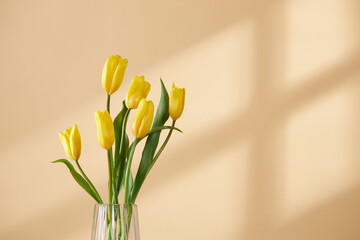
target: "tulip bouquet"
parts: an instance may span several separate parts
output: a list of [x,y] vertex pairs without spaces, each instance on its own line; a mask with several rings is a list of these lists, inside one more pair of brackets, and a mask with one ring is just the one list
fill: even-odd
[[[115,93],[121,85],[123,80],[128,61],[117,55],[113,55],[108,58],[103,68],[102,77],[102,86],[107,94],[107,99],[106,110],[95,112],[95,120],[97,128],[97,137],[99,145],[106,150],[109,177],[108,184],[108,204],[119,204],[119,192],[123,191],[124,200],[120,203],[129,204],[134,204],[140,189],[144,182],[147,176],[167,144],[174,130],[181,132],[181,130],[175,127],[176,120],[181,116],[184,107],[185,89],[179,89],[173,84],[172,89],[169,95],[161,78],[161,94],[160,101],[154,117],[154,105],[152,101],[145,100],[148,94],[151,86],[149,82],[145,81],[143,76],[135,76],[128,91],[125,99],[122,105],[122,109],[112,121],[110,114],[110,105],[111,95]],[[75,126],[59,133],[59,137],[64,148],[66,154],[69,159],[74,160],[78,170],[76,170],[73,164],[67,159],[57,159],[54,163],[63,162],[68,168],[72,176],[81,187],[98,203],[104,203],[102,198],[94,185],[87,176],[80,165],[79,160],[81,152],[81,139],[78,127],[75,123]],[[143,149],[140,163],[138,167],[136,175],[131,174],[131,167],[134,154],[139,142],[146,139],[146,142]],[[128,119],[132,111],[135,111],[131,123],[131,131],[134,136],[134,140],[130,144],[130,139],[126,131]],[[161,146],[158,148],[161,132],[168,129],[168,134]],[[165,125],[170,115],[173,123],[169,126]]]

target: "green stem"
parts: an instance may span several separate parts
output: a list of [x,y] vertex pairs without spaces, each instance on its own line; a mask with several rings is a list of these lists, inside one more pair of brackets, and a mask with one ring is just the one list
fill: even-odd
[[128,188],[129,182],[129,178],[131,166],[132,160],[135,150],[137,144],[139,140],[138,138],[135,138],[134,142],[130,150],[129,158],[127,162],[125,175],[124,192],[124,204],[128,204],[130,190],[132,190]]
[[148,170],[148,174],[149,172],[164,149],[168,142],[171,136],[174,129],[175,124],[176,120],[173,120],[172,125],[167,137],[166,138],[164,142],[157,153],[152,161],[149,169]]
[[107,110],[109,113],[110,115],[110,96],[112,95],[108,94],[107,97]]
[[101,201],[100,203],[102,204],[103,202],[101,198],[99,193],[98,192],[95,187],[90,180],[86,175],[82,169],[78,161],[79,160],[75,160],[76,164],[82,175],[88,183],[93,190],[94,190],[98,197]]
[[123,122],[122,129],[120,144],[120,152],[119,150],[120,156],[122,152],[124,147],[124,143],[126,128],[127,121],[129,114],[131,110],[131,108],[128,108],[128,109],[125,114]]
[[109,192],[109,200],[108,198],[109,204],[112,204],[113,189],[112,182],[112,148],[111,148],[107,150],[108,162],[109,178],[109,184],[108,188]]
[[[113,198],[113,163],[112,148],[111,148],[107,150],[109,176],[108,197],[109,204],[112,204]],[[108,238],[111,239],[111,223],[112,219],[111,207],[109,207],[110,212],[109,213],[110,222],[109,223],[109,227],[108,229],[110,232],[108,231]],[[107,103],[106,105],[108,113],[110,114],[110,103],[111,95],[109,94],[107,94]]]
[[108,150],[110,150],[110,160],[112,164],[111,168],[112,174],[112,204],[116,204],[118,203],[117,198],[116,189],[116,185],[115,176],[116,178],[115,171],[115,163],[113,158],[113,154],[112,147]]

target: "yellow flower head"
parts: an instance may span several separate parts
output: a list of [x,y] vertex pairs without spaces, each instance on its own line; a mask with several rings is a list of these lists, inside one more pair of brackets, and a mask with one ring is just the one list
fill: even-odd
[[67,156],[71,159],[74,160],[78,160],[80,156],[81,152],[81,139],[79,131],[77,126],[75,123],[74,127],[64,130],[64,132],[59,132],[58,134],[65,151]]
[[181,115],[183,111],[184,107],[185,99],[185,90],[184,88],[180,89],[173,84],[172,89],[170,94],[169,103],[169,113],[171,117],[173,120],[177,120]]
[[117,91],[119,88],[123,80],[128,61],[127,59],[123,59],[118,55],[111,55],[107,60],[104,65],[102,75],[102,86],[105,91],[110,95]]
[[97,111],[95,114],[95,119],[97,127],[97,136],[99,145],[104,148],[107,149],[111,148],[114,142],[114,135],[115,137],[114,131],[114,127],[113,122],[109,113],[106,109],[105,111]]
[[130,88],[128,90],[126,100],[126,104],[128,108],[135,109],[138,107],[140,101],[144,98],[146,98],[149,92],[151,87],[150,83],[149,83],[144,80],[144,76],[135,76],[132,81]]
[[152,124],[154,112],[154,105],[152,101],[147,101],[144,97],[140,102],[135,114],[132,120],[131,128],[132,134],[138,138],[141,138],[147,135],[150,130]]

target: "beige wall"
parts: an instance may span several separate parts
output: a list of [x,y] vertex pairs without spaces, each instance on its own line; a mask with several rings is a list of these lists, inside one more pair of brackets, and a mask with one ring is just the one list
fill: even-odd
[[186,88],[186,104],[183,116],[177,123],[185,134],[176,134],[148,178],[138,198],[139,212],[142,239],[275,240],[358,240],[360,236],[360,7],[359,0],[292,0],[148,1],[0,0],[0,107],[1,111],[0,126],[0,240],[34,239],[71,240],[90,239],[93,202],[75,183],[64,166],[50,165],[51,161],[65,156],[56,133],[77,122],[83,139],[82,166],[105,197],[107,172],[105,153],[97,144],[93,111],[105,108],[105,96],[100,83],[102,66],[108,55],[116,53],[128,58],[129,62],[123,85],[113,98],[113,110],[118,109],[133,75],[142,74],[153,84],[149,98],[158,103],[160,75],[169,89],[173,81]]

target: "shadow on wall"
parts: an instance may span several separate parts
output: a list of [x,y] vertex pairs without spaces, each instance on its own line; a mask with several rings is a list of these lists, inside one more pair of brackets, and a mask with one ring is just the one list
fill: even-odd
[[[256,73],[254,95],[254,105],[248,107],[257,113],[253,114],[243,114],[253,121],[246,127],[249,139],[252,139],[252,154],[250,158],[250,182],[247,195],[247,207],[245,232],[239,234],[239,239],[249,240],[270,239],[284,240],[309,239],[359,239],[360,231],[356,225],[360,219],[360,190],[359,186],[304,213],[300,217],[280,227],[277,222],[284,207],[284,158],[283,154],[285,145],[284,126],[293,112],[300,108],[305,107],[345,83],[353,75],[359,73],[360,61],[360,46],[350,55],[346,59],[335,66],[306,80],[304,84],[292,90],[277,89],[273,86],[281,86],[286,81],[284,70],[286,66],[284,49],[286,48],[288,34],[285,31],[286,27],[284,6],[278,4],[276,11],[276,17],[271,22],[270,13],[266,8],[256,13],[256,56],[255,69]],[[357,79],[351,79],[353,86],[358,87]],[[274,62],[277,62],[278,69],[274,69]],[[358,151],[354,148],[354,157]],[[359,130],[359,125],[354,127]],[[245,118],[241,117],[237,122]],[[272,52],[275,47],[276,53]],[[277,46],[272,45],[276,42]],[[355,117],[360,118],[359,114]]]
[[[154,187],[160,187],[166,179],[177,178],[194,168],[194,164],[200,166],[206,163],[207,157],[220,149],[225,149],[241,141],[248,140],[251,144],[249,183],[247,198],[247,207],[245,232],[239,233],[235,240],[286,239],[296,240],[305,239],[356,239],[360,237],[360,228],[354,228],[354,224],[360,222],[360,185],[341,195],[328,201],[281,227],[275,225],[274,217],[280,209],[283,195],[282,186],[283,136],[283,126],[290,114],[297,109],[306,105],[344,83],[346,77],[359,71],[360,65],[360,45],[355,53],[333,68],[314,76],[303,85],[289,91],[284,91],[273,86],[279,86],[285,77],[283,71],[285,64],[284,51],[281,47],[286,45],[286,35],[283,18],[284,12],[280,6],[275,13],[277,17],[270,21],[269,12],[269,1],[264,1],[261,8],[252,4],[243,2],[223,1],[218,7],[212,0],[212,8],[219,10],[219,21],[212,27],[207,23],[215,13],[210,11],[198,26],[205,26],[210,27],[196,36],[190,37],[179,47],[172,45],[164,49],[157,60],[166,59],[169,53],[174,54],[184,48],[232,23],[237,21],[245,14],[252,14],[255,21],[255,79],[254,98],[245,112],[239,113],[221,125],[226,127],[222,128],[214,127],[212,132],[207,135],[200,136],[180,146],[168,156],[173,159],[172,164],[168,164],[163,174],[152,177],[155,182]],[[0,234],[10,240],[24,238],[31,231],[39,240],[51,235],[54,240],[66,239],[65,233],[71,235],[70,231],[63,231],[57,237],[53,234],[60,230],[56,227],[43,229],[34,234],[34,230],[43,225],[55,216],[64,219],[70,214],[77,211],[73,220],[81,225],[80,217],[85,213],[73,207],[80,205],[80,199],[75,199],[70,203],[56,207],[50,212],[25,220],[16,227]],[[154,55],[155,46],[147,50],[150,56]],[[273,58],[274,42],[276,42],[276,59]],[[151,35],[154,29],[150,29],[143,34]],[[196,19],[196,10],[189,19]],[[232,5],[240,6],[242,11],[238,11]],[[182,34],[186,35],[186,29],[182,29]],[[64,227],[70,226],[71,222],[67,222]],[[275,1],[278,6],[282,1]],[[229,14],[221,13],[230,10]],[[275,60],[277,68],[273,68]],[[195,150],[191,146],[199,146]],[[196,158],[196,163],[190,160]],[[160,33],[164,29],[157,29]],[[207,145],[203,144],[205,138]],[[146,190],[143,194],[149,194]],[[191,153],[186,150],[192,149]],[[182,13],[186,12],[185,7]]]
[[[360,235],[360,228],[357,226],[360,221],[360,209],[359,205],[360,201],[360,186],[356,186],[356,187],[341,195],[327,202],[321,204],[321,206],[303,214],[298,218],[285,225],[284,227],[278,229],[274,229],[274,235],[273,239],[278,239],[283,240],[290,239],[294,240],[311,239],[326,239],[330,240],[349,239],[358,239]],[[247,238],[246,236],[242,239],[260,239],[258,238]]]
[[[126,78],[131,79],[132,74],[138,74],[147,69],[202,40],[257,11],[263,1],[230,0],[222,1],[208,1],[205,7],[202,1],[157,1],[157,5],[148,1],[116,1],[115,6],[100,3],[96,4],[83,1],[76,2],[70,1],[52,2],[41,0],[36,0],[36,3],[19,7],[15,2],[4,6],[3,22],[8,22],[2,30],[5,34],[4,47],[10,44],[11,48],[2,48],[1,64],[6,71],[0,72],[0,78],[14,80],[0,82],[0,87],[8,91],[2,91],[2,98],[7,99],[14,99],[13,93],[15,88],[17,96],[22,96],[21,101],[1,102],[0,106],[3,111],[13,113],[17,117],[2,119],[0,130],[4,138],[0,139],[0,148],[11,145],[16,140],[16,136],[30,134],[58,117],[59,113],[66,114],[69,110],[79,108],[95,96],[103,93],[99,86],[102,65],[108,55],[116,51],[120,51],[122,55],[128,58],[130,63],[127,71]],[[19,71],[16,62],[20,54],[32,59],[32,63],[24,67]],[[12,124],[16,125],[17,129],[5,127]],[[34,110],[34,106],[42,106],[38,111]],[[78,91],[85,86],[87,91]],[[32,124],[23,124],[23,119]],[[28,28],[32,30],[30,37]],[[67,71],[59,71],[59,67]],[[83,13],[80,18],[79,12]]]

